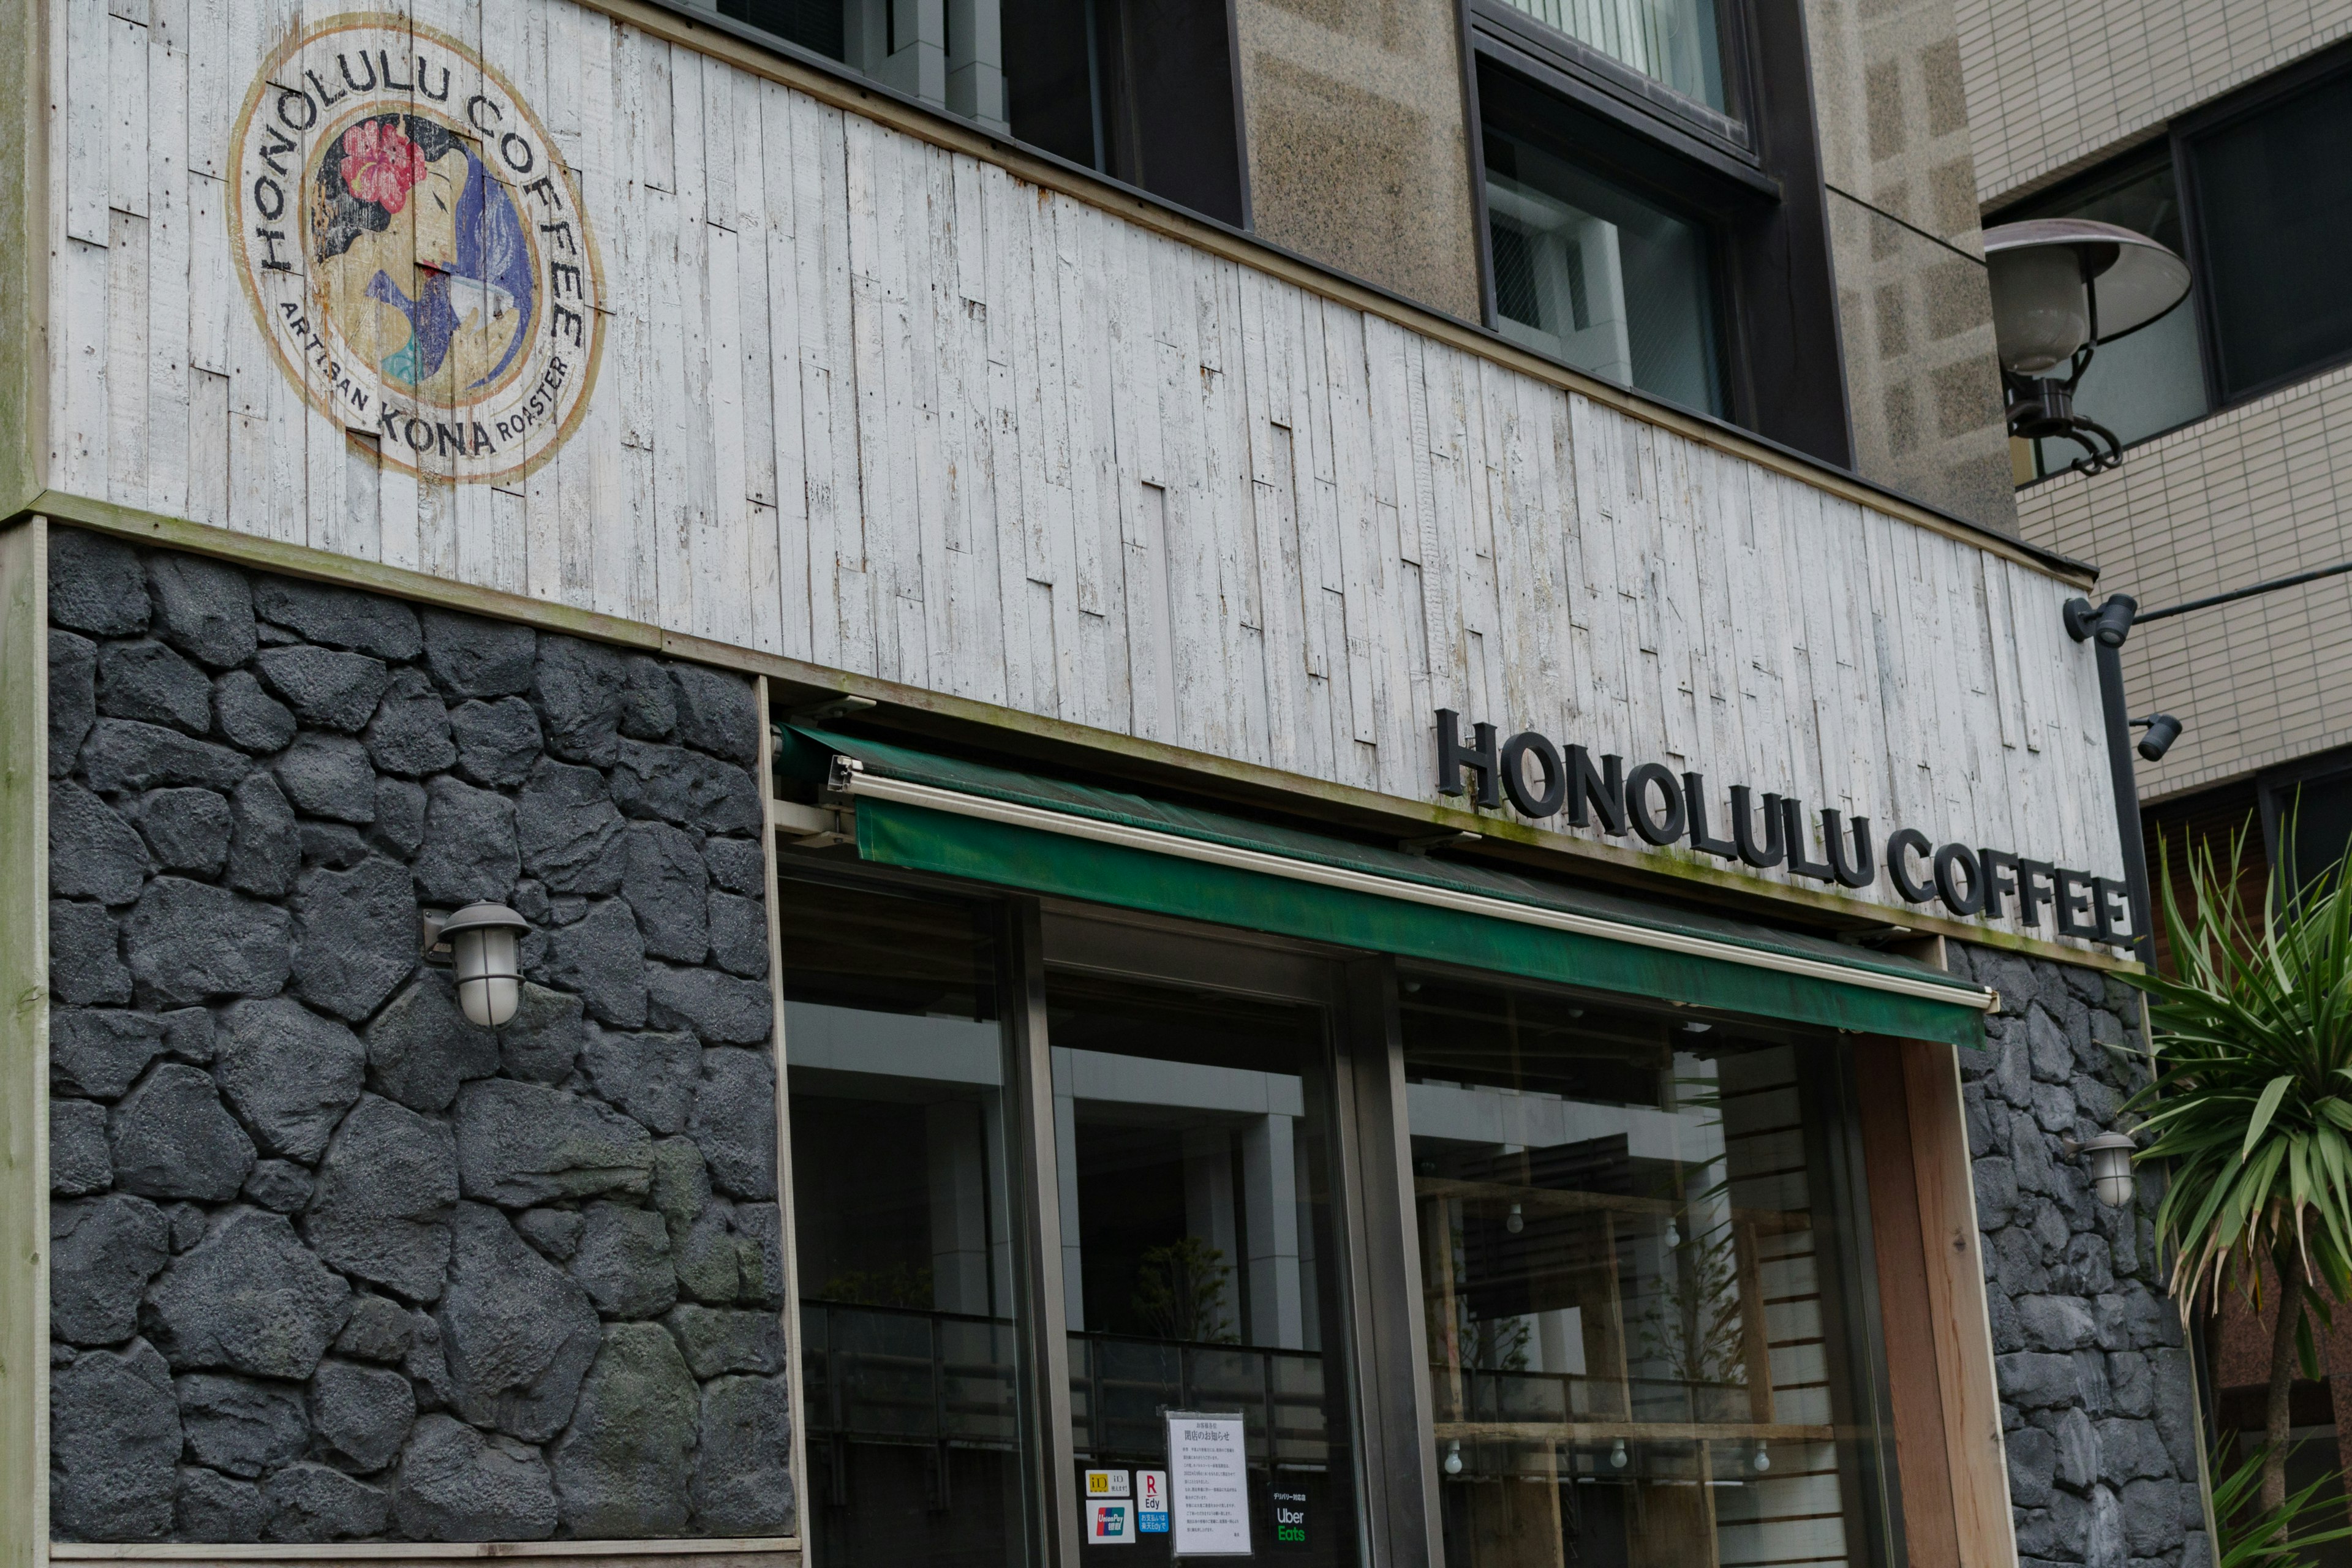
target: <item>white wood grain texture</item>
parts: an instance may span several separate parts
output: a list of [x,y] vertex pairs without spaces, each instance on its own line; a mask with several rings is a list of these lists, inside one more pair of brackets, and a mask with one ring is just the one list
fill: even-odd
[[[148,464],[141,484],[148,509],[175,516],[188,512],[189,398],[188,350],[191,300],[187,151],[190,143],[186,43],[186,0],[156,0],[149,37],[149,123],[155,130],[143,152],[149,163],[145,176],[149,193],[147,351]],[[204,125],[198,140],[213,140],[215,128]]]
[[797,247],[798,205],[794,174],[801,152],[792,94],[777,83],[762,82],[757,106],[762,138],[762,209],[759,236],[765,252],[766,310],[770,411],[769,484],[774,503],[776,593],[773,609],[777,652],[793,658],[811,658],[810,529],[803,399],[805,364],[800,302],[801,267]]
[[147,431],[149,367],[148,355],[149,221],[143,216],[117,209],[110,213],[110,242],[106,255],[107,297],[108,468],[105,493],[110,500],[135,507],[145,506],[149,458]]

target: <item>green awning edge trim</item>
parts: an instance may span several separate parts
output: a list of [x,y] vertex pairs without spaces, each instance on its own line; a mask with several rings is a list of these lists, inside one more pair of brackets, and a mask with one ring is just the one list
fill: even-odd
[[784,766],[812,783],[823,783],[837,756],[851,759],[858,851],[868,860],[1009,887],[1547,981],[1804,1024],[1980,1047],[1989,993],[1930,967],[1813,938],[1675,911],[1651,910],[1634,900],[1198,811],[1135,796],[805,729],[787,733]]

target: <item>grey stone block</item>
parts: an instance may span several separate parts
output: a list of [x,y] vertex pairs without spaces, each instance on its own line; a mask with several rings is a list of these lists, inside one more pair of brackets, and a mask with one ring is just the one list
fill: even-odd
[[690,964],[699,963],[709,951],[708,871],[695,839],[683,831],[667,824],[643,822],[630,824],[624,841],[624,894],[635,914],[647,955]]
[[225,739],[245,751],[264,756],[280,751],[293,740],[298,727],[292,712],[263,690],[257,677],[242,669],[227,671],[214,681],[213,702],[215,729]]
[[425,675],[412,668],[393,671],[378,706],[364,732],[364,744],[376,767],[386,773],[411,778],[446,770],[457,758],[446,702]]
[[357,828],[342,823],[303,822],[298,830],[304,865],[344,871],[362,862],[369,855],[369,840]]
[[50,940],[49,984],[53,1001],[68,1006],[131,1002],[133,991],[132,979],[121,956],[118,925],[103,907],[59,899],[49,903]]
[[428,798],[425,841],[413,867],[417,887],[423,897],[453,907],[479,900],[506,900],[520,875],[513,801],[445,775],[430,782]]
[[474,700],[464,703],[450,714],[451,730],[457,748],[457,771],[463,777],[486,787],[513,789],[525,782],[540,758],[541,740],[538,720],[529,703],[518,697],[505,697],[493,701]]
[[607,1318],[648,1319],[667,1311],[677,1300],[677,1290],[664,1220],[657,1213],[600,1202],[587,1206],[581,1239],[568,1269],[588,1293],[600,1313]]
[[176,1256],[191,1250],[204,1240],[209,1230],[209,1221],[205,1210],[195,1203],[184,1201],[164,1205],[163,1212],[171,1227],[170,1247],[172,1253]]
[[420,1412],[448,1408],[456,1394],[456,1384],[447,1366],[445,1335],[438,1321],[421,1310],[413,1315],[414,1340],[401,1364],[417,1392]]
[[693,1035],[679,1033],[613,1033],[590,1025],[581,1063],[597,1094],[657,1134],[674,1134],[686,1131],[702,1069],[703,1049]]
[[106,1108],[86,1100],[52,1098],[49,1110],[50,1124],[49,1157],[51,1193],[60,1196],[77,1196],[102,1193],[112,1185],[112,1171],[106,1133]]
[[2185,1519],[2180,1509],[2180,1486],[2168,1480],[2140,1479],[2121,1487],[2116,1493],[2126,1551],[2135,1557],[2156,1557],[2176,1552],[2181,1544]]
[[733,1205],[730,1225],[736,1236],[740,1279],[736,1300],[742,1304],[777,1309],[785,1301],[785,1277],[780,1206],[774,1204],[744,1203]]
[[196,1466],[181,1468],[175,1508],[175,1539],[195,1542],[249,1542],[259,1540],[268,1523],[268,1505],[259,1487],[248,1481],[237,1480]]
[[604,778],[596,770],[542,758],[533,768],[517,805],[517,836],[522,867],[553,891],[595,895],[613,893],[620,889],[625,864],[616,851],[625,821],[611,802]]
[[2053,1479],[2057,1484],[2075,1492],[2086,1492],[2098,1479],[2101,1468],[2101,1447],[2098,1432],[2087,1413],[2079,1407],[2067,1409],[2056,1415],[2050,1428],[2053,1438]]
[[320,1542],[366,1539],[383,1534],[388,1516],[389,1497],[383,1491],[322,1464],[304,1460],[276,1472],[263,1486],[271,1511],[265,1535],[271,1542]]
[[257,616],[314,642],[396,661],[412,660],[422,648],[415,614],[402,602],[377,595],[278,577],[259,576],[253,580],[253,601]]
[[757,897],[765,895],[765,864],[760,847],[755,841],[714,837],[704,840],[703,852],[713,883],[730,893]]
[[377,780],[375,797],[375,819],[369,828],[370,842],[394,858],[405,859],[413,856],[423,842],[428,803],[425,787],[409,780],[387,777]]
[[321,1164],[318,1190],[304,1226],[310,1242],[326,1260],[352,1277],[383,1287],[411,1301],[432,1301],[443,1292],[452,1242],[446,1219],[459,1194],[456,1145],[449,1127],[375,1095],[363,1095],[336,1131]]
[[748,768],[755,763],[758,756],[758,713],[751,684],[740,676],[690,663],[676,663],[669,668],[677,688],[677,739],[684,743]]
[[574,1419],[552,1449],[551,1463],[565,1532],[583,1539],[684,1534],[688,1518],[687,1490],[698,1414],[696,1386],[672,1338],[656,1323],[615,1323],[604,1330],[603,1344],[582,1386]]
[[752,981],[765,981],[769,966],[768,930],[764,904],[759,900],[712,890],[708,900],[711,960],[732,974]]
[[294,711],[300,722],[345,733],[356,733],[368,724],[386,689],[388,672],[383,661],[363,655],[315,647],[294,646],[264,649],[256,656],[255,666],[263,684]]
[[667,668],[659,661],[646,655],[630,655],[624,658],[622,702],[619,732],[633,739],[648,742],[668,741],[676,736],[678,721],[677,690]]
[[798,1526],[797,1500],[791,1470],[792,1421],[788,1382],[780,1376],[721,1376],[700,1390],[697,1448],[691,1490],[696,1522],[700,1531],[716,1535],[770,1535],[792,1533]]
[[277,994],[289,973],[289,921],[285,910],[236,895],[224,888],[168,876],[152,878],[125,922],[125,955],[139,994],[166,1006],[196,1004],[219,996],[262,997]]
[[145,572],[155,634],[180,651],[216,669],[240,665],[256,652],[257,639],[251,594],[244,574],[231,566],[197,556],[160,552],[146,560]]
[[2069,1352],[2088,1347],[2096,1342],[2096,1325],[2092,1313],[2080,1300],[2063,1296],[2038,1295],[2017,1298],[2016,1306],[2029,1344],[2035,1350]]
[[416,1398],[408,1379],[401,1373],[330,1359],[320,1365],[310,1384],[310,1411],[319,1436],[331,1453],[363,1474],[383,1469],[397,1459],[416,1417]]
[[151,1541],[163,1539],[173,1527],[178,1461],[184,1438],[169,1370],[155,1350],[136,1340],[122,1352],[89,1351],[52,1373],[50,1381],[50,1526],[55,1540],[94,1542]]
[[540,637],[530,698],[542,721],[547,751],[563,761],[603,766],[612,763],[618,742],[617,730],[624,710],[622,658],[612,648],[554,634]]
[[2147,1416],[2155,1410],[2155,1388],[2147,1353],[2136,1351],[2123,1351],[2108,1354],[2109,1408],[2121,1416]]
[[651,1184],[651,1140],[643,1126],[593,1101],[559,1089],[492,1078],[467,1084],[457,1095],[456,1139],[462,1188],[467,1197],[519,1208],[557,1198],[583,1198],[616,1193],[643,1196]]
[[360,742],[348,736],[305,731],[272,764],[274,774],[290,802],[303,815],[364,826],[374,819],[376,779],[368,754]]
[[50,1079],[53,1087],[68,1093],[110,1100],[120,1099],[165,1048],[166,1028],[163,1019],[149,1013],[74,1008],[56,1011],[50,1019]]
[[118,1188],[146,1196],[221,1202],[237,1195],[257,1155],[247,1132],[222,1105],[212,1077],[199,1068],[168,1061],[156,1066],[123,1099],[110,1116],[110,1148]]
[[2047,1432],[2030,1426],[2010,1435],[2004,1443],[2012,1508],[2035,1509],[2046,1507],[2052,1500],[2057,1448],[2056,1440]]
[[560,1519],[551,1477],[539,1450],[510,1439],[485,1435],[446,1415],[427,1415],[418,1421],[402,1454],[394,1492],[393,1515],[402,1534],[410,1540],[459,1542],[546,1539],[553,1534]]
[[279,1214],[292,1215],[301,1212],[310,1203],[314,1186],[313,1176],[302,1166],[288,1160],[271,1159],[257,1161],[242,1189],[243,1195],[257,1206]]
[[313,1005],[353,1023],[368,1016],[416,969],[421,962],[422,926],[415,883],[406,868],[383,857],[371,856],[345,870],[317,867],[302,874],[297,891],[292,986],[296,994]]
[[737,1198],[767,1199],[776,1195],[776,1130],[772,1067],[763,1055],[743,1050],[717,1049],[705,1052],[703,1077],[698,1089],[689,1126],[717,1189]]
[[[726,1309],[683,1303],[671,1310],[664,1319],[695,1378],[703,1381],[730,1373],[772,1374],[788,1371],[789,1347],[779,1315],[775,1311]],[[2012,1475],[2017,1462],[2012,1452]]]
[[1979,1224],[1990,1231],[2008,1225],[2017,1205],[2019,1194],[2012,1163],[2005,1157],[1991,1155],[1972,1162],[1972,1174]]
[[741,1247],[728,1224],[731,1210],[722,1200],[709,1204],[686,1227],[672,1227],[673,1263],[682,1289],[696,1300],[713,1306],[731,1306],[736,1302],[740,1288]]
[[214,1469],[248,1480],[299,1457],[310,1440],[310,1420],[300,1387],[213,1373],[194,1373],[174,1379],[187,1458]]
[[158,641],[100,644],[98,654],[96,690],[97,712],[110,718],[165,725],[200,738],[211,730],[211,685],[208,678],[181,655]]
[[396,1364],[404,1360],[415,1340],[412,1315],[396,1303],[380,1296],[362,1295],[354,1297],[350,1314],[332,1348],[340,1354],[378,1363]]
[[48,770],[53,777],[68,774],[96,718],[95,686],[97,648],[93,643],[67,630],[52,628],[48,635]]
[[230,803],[215,791],[194,787],[171,787],[148,792],[136,802],[134,823],[158,867],[168,871],[188,872],[206,878],[218,874],[226,860],[233,833]]
[[683,968],[649,962],[645,970],[648,1018],[656,1027],[690,1029],[709,1046],[762,1045],[772,1034],[773,999],[767,985],[706,968]]
[[580,1384],[602,1342],[594,1308],[580,1286],[529,1248],[497,1209],[464,1202],[455,1209],[449,1286],[436,1314],[451,1384],[450,1405],[466,1420],[534,1443],[552,1438],[571,1420]]
[[141,1328],[176,1370],[224,1369],[290,1381],[306,1380],[342,1326],[351,1289],[299,1241],[286,1218],[241,1206],[229,1209],[213,1222],[204,1241],[172,1261],[148,1291],[141,1314]]
[[658,1139],[653,1146],[653,1175],[648,1202],[663,1215],[671,1230],[674,1245],[692,1226],[712,1199],[712,1189],[702,1153],[690,1138],[676,1137]]
[[454,983],[446,972],[436,969],[419,973],[367,1027],[365,1035],[371,1081],[381,1093],[414,1110],[436,1112],[449,1109],[462,1082],[493,1075],[499,1070],[500,1047],[498,1035],[467,1021],[457,1001]]
[[116,1194],[50,1205],[50,1331],[54,1337],[82,1346],[112,1345],[130,1339],[136,1331],[139,1302],[149,1282],[170,1260],[168,1223],[157,1206],[133,1195]]
[[155,724],[122,719],[100,718],[95,721],[80,752],[79,764],[89,787],[105,795],[173,784],[195,784],[224,791],[231,790],[254,766],[242,752]]
[[514,1226],[529,1244],[551,1261],[562,1264],[571,1260],[578,1251],[586,1224],[584,1215],[575,1209],[531,1208],[513,1216]]
[[293,891],[299,868],[299,826],[282,789],[271,775],[258,772],[238,785],[232,798],[232,836],[227,863],[227,879],[231,888],[263,898],[279,899]]
[[49,614],[52,623],[104,637],[131,636],[147,629],[151,610],[144,573],[136,552],[129,544],[82,530],[54,528],[49,531]]
[[137,900],[153,864],[146,843],[127,819],[105,801],[68,779],[51,782],[48,830],[50,893],[54,897],[95,900],[109,905],[124,905]]
[[561,1084],[570,1078],[584,1041],[584,1005],[579,996],[527,982],[522,984],[516,1015],[498,1034],[502,1069],[511,1078],[546,1085]]
[[215,1077],[225,1095],[261,1147],[272,1153],[314,1163],[324,1152],[336,1125],[361,1096],[366,1059],[365,1049],[351,1030],[287,997],[237,1003],[225,1011],[216,1042]]
[[425,609],[421,616],[425,661],[442,689],[456,698],[493,698],[527,692],[531,689],[538,646],[538,636],[529,627],[436,609]]
[[2003,1399],[2029,1410],[2070,1405],[2081,1396],[2074,1359],[2066,1354],[2040,1352],[2025,1352],[1996,1356],[1997,1384]]
[[2140,1479],[2173,1479],[2176,1469],[2153,1421],[2112,1415],[2095,1422],[2099,1444],[2099,1479],[2115,1487]]
[[761,806],[755,781],[745,768],[684,748],[620,740],[607,785],[624,815],[639,819],[657,819],[717,834],[751,834],[760,829]]
[[588,1012],[602,1022],[624,1028],[642,1028],[647,1018],[646,974],[642,939],[629,907],[618,899],[593,902],[580,921],[549,932],[543,980],[581,997]]

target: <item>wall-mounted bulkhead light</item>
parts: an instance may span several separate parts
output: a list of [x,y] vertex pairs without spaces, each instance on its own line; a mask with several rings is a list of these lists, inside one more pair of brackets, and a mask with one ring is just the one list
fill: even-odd
[[485,900],[466,906],[437,921],[427,920],[425,942],[429,956],[445,957],[454,971],[460,1006],[468,1020],[478,1026],[497,1028],[512,1019],[520,1003],[520,942],[530,924],[511,908]]
[[[2064,439],[2084,447],[2086,455],[2071,465],[2071,471],[2096,472],[2120,464],[2120,443],[2111,431],[2074,411],[2074,393],[2099,344],[2114,341],[2168,314],[2188,293],[2190,275],[2184,260],[2153,239],[2121,226],[2083,218],[2032,219],[1997,226],[1983,233],[2010,435],[2028,439]],[[2066,366],[2063,379],[2049,374]]]

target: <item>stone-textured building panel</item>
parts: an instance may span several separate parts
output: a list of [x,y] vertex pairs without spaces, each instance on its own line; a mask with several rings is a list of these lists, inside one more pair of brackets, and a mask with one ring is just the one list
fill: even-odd
[[[755,700],[741,677],[65,530],[51,533],[52,1511],[59,1540],[313,1542],[771,1535],[794,1529],[775,1111]],[[446,970],[421,963],[421,914],[483,899],[509,902],[531,922],[520,1011],[496,1034],[466,1022]]]

